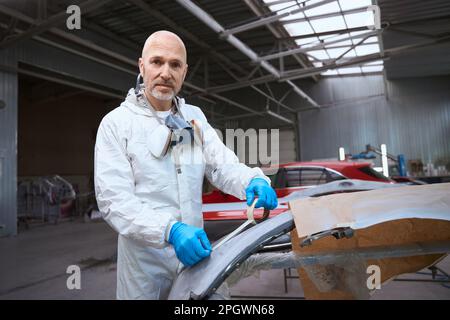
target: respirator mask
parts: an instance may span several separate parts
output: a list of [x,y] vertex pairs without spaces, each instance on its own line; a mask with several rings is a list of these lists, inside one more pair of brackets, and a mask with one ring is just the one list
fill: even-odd
[[142,76],[140,73],[137,78],[135,89],[136,100],[141,103],[150,110],[155,118],[160,123],[152,131],[150,135],[151,139],[148,143],[150,150],[154,157],[161,158],[165,156],[170,148],[182,143],[194,144],[194,128],[196,125],[194,120],[192,120],[192,124],[185,120],[178,106],[180,98],[174,97],[171,111],[164,121],[159,118],[155,110],[148,102],[144,93],[145,87]]

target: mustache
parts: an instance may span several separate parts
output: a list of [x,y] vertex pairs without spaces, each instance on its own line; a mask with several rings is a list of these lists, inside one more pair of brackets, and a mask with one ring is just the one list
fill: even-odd
[[159,85],[163,85],[167,86],[174,87],[174,83],[171,81],[156,81],[158,82],[154,82],[153,85],[154,86]]

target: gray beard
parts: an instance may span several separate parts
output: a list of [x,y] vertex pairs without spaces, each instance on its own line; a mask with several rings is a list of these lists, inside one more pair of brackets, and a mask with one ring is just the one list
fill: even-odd
[[166,101],[172,100],[174,98],[175,94],[174,90],[172,90],[172,92],[167,94],[163,94],[159,92],[156,88],[153,88],[150,92],[151,95],[156,99]]

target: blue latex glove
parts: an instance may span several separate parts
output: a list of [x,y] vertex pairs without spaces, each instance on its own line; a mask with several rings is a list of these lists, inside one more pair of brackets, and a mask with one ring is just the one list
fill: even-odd
[[274,189],[269,185],[267,181],[261,178],[253,178],[246,189],[247,206],[251,206],[256,196],[258,196],[258,200],[255,206],[255,208],[263,207],[270,210],[274,209],[278,206],[278,202],[276,193]]
[[211,245],[204,230],[203,229],[188,225],[177,221],[171,228],[168,241],[173,245],[178,258],[185,266],[192,266],[194,265],[203,259],[209,256],[212,250]]

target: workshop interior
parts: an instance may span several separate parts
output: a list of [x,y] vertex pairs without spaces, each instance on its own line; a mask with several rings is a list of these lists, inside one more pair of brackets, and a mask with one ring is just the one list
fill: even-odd
[[[189,186],[199,192],[197,215],[211,244],[210,256],[191,266],[179,264],[167,300],[450,300],[450,101],[450,1],[443,0],[3,0],[0,7],[0,300],[115,300],[118,280],[118,233],[107,221],[98,200],[96,150],[100,122],[144,85],[138,63],[148,36],[163,29],[179,36],[187,51],[187,72],[178,96],[190,105],[197,106],[207,118],[184,123],[193,141],[181,135],[171,142],[161,140],[164,152],[148,159],[154,163],[164,160],[171,149],[186,143],[208,150],[208,143],[223,144],[236,155],[239,163],[264,174],[266,181],[276,193],[277,205],[269,210],[247,202],[244,195],[229,194],[215,186],[209,174]],[[156,133],[140,144],[141,154],[150,154]],[[162,190],[144,189],[169,196],[173,190],[168,183]],[[154,184],[165,186],[165,177],[154,175]],[[188,176],[195,174],[175,165],[173,170]],[[123,158],[134,169],[136,159]],[[140,124],[129,124],[134,131]]]

